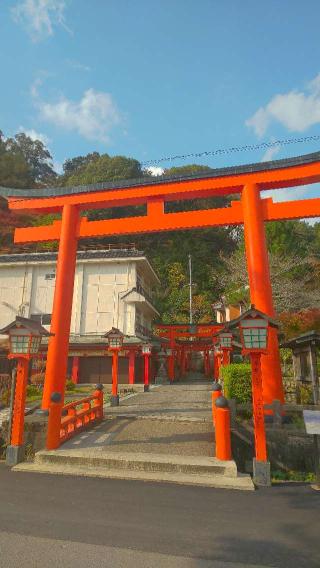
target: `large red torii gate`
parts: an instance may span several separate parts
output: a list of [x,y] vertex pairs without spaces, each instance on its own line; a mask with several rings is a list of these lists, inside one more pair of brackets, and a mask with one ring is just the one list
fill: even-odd
[[[64,395],[77,247],[78,239],[86,237],[154,232],[238,224],[244,224],[245,242],[251,301],[257,308],[272,317],[274,313],[264,223],[268,221],[320,216],[320,198],[278,203],[273,203],[272,199],[262,199],[260,194],[262,190],[278,189],[320,182],[320,152],[304,156],[271,162],[222,169],[203,174],[198,173],[181,177],[119,182],[69,188],[46,189],[43,196],[39,196],[40,190],[14,190],[0,187],[0,195],[7,197],[12,210],[35,213],[62,212],[62,219],[49,226],[19,228],[15,229],[15,243],[26,243],[59,240],[59,248],[51,330],[54,335],[49,342],[43,402],[43,408],[48,408],[52,391],[57,391]],[[262,372],[265,404],[277,399],[284,401],[278,343],[276,331],[271,331],[269,354],[262,357]],[[233,202],[229,207],[176,213],[165,213],[165,202],[220,196],[240,193],[242,200]],[[122,207],[147,204],[147,215],[127,218],[90,221],[80,215],[82,211],[97,208]]]

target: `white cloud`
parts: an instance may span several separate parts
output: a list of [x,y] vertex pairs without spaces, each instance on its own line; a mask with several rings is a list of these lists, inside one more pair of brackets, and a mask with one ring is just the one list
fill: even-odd
[[54,26],[61,26],[71,34],[71,30],[67,27],[64,16],[64,12],[66,8],[66,2],[63,0],[20,0],[12,9],[12,14],[13,18],[17,23],[21,23],[27,31],[34,42],[38,41],[54,35]]
[[21,126],[19,127],[19,132],[23,132],[24,133],[33,140],[39,140],[46,146],[50,143],[50,139],[47,135],[38,132],[33,129],[26,129]]
[[271,161],[279,152],[280,150],[280,146],[275,145],[267,149],[262,157],[261,162]]
[[73,69],[81,71],[85,71],[87,72],[91,71],[91,67],[87,65],[81,63],[77,61],[69,59],[67,59],[66,62],[67,65]]
[[53,160],[53,167],[54,171],[61,175],[63,174],[63,166],[62,162],[61,162],[57,160]]
[[163,174],[164,173],[164,169],[160,167],[154,166],[149,166],[151,167],[147,167],[146,170],[148,172],[153,176],[159,176]]
[[301,186],[301,187],[277,189],[268,191],[262,191],[262,197],[272,197],[274,202],[290,201],[294,200],[298,200],[303,198],[307,195],[310,190],[310,186]]
[[43,101],[39,95],[38,90],[39,82],[34,84],[31,90],[36,105],[39,111],[41,119],[63,129],[71,131],[75,131],[86,139],[99,141],[105,143],[109,142],[109,134],[113,126],[120,122],[120,116],[112,97],[109,93],[96,91],[92,88],[85,91],[82,97],[79,101],[73,101],[64,97],[56,103],[50,103]]
[[266,106],[258,109],[253,116],[246,121],[246,125],[254,130],[256,135],[259,137],[263,136],[272,122],[275,121],[281,124],[288,130],[292,132],[302,132],[314,125],[320,123],[320,73],[312,81],[308,83],[304,91],[293,90],[287,93],[275,95]]
[[39,93],[39,89],[41,86],[43,82],[44,81],[40,78],[36,78],[32,84],[30,88],[30,93],[31,95],[34,99],[38,97]]

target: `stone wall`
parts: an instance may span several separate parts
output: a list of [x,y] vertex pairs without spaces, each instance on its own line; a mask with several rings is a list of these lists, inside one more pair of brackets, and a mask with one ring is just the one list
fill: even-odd
[[[315,467],[314,460],[314,456],[313,437],[308,435],[301,429],[270,428],[266,427],[268,457],[271,464],[271,469],[275,470],[288,471],[313,472]],[[252,466],[252,460],[254,456],[254,437],[252,425],[237,425],[232,431],[232,450],[234,458],[240,471],[244,472],[248,472]]]
[[[46,437],[47,429],[47,417],[40,415],[31,415],[25,417],[24,434],[24,442],[27,449],[29,447],[32,454],[36,452],[45,448]],[[1,430],[1,437],[5,442],[8,437],[8,421],[4,421],[2,425]]]
[[295,378],[291,375],[286,374],[283,374],[283,382],[285,398],[285,402],[288,404],[296,404],[297,400],[297,386]]

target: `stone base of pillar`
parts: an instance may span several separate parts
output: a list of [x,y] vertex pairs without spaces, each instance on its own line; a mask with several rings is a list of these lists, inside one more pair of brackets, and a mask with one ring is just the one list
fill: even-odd
[[149,392],[150,388],[149,385],[144,385],[144,392]]
[[110,398],[110,402],[111,406],[119,406],[119,395],[112,395]]
[[253,458],[253,481],[256,486],[271,486],[271,481],[270,462],[266,461],[259,461]]
[[6,465],[11,466],[17,465],[19,463],[24,461],[25,459],[25,445],[16,446],[10,445],[9,445],[6,450]]
[[34,414],[44,416],[48,416],[49,414],[49,410],[47,409],[40,409],[42,408],[35,410]]

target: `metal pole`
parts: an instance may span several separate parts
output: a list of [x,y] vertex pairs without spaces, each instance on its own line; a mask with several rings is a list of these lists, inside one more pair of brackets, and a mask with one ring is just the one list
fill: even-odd
[[188,256],[189,260],[189,301],[190,319],[190,326],[193,322],[192,305],[192,261],[190,253]]

